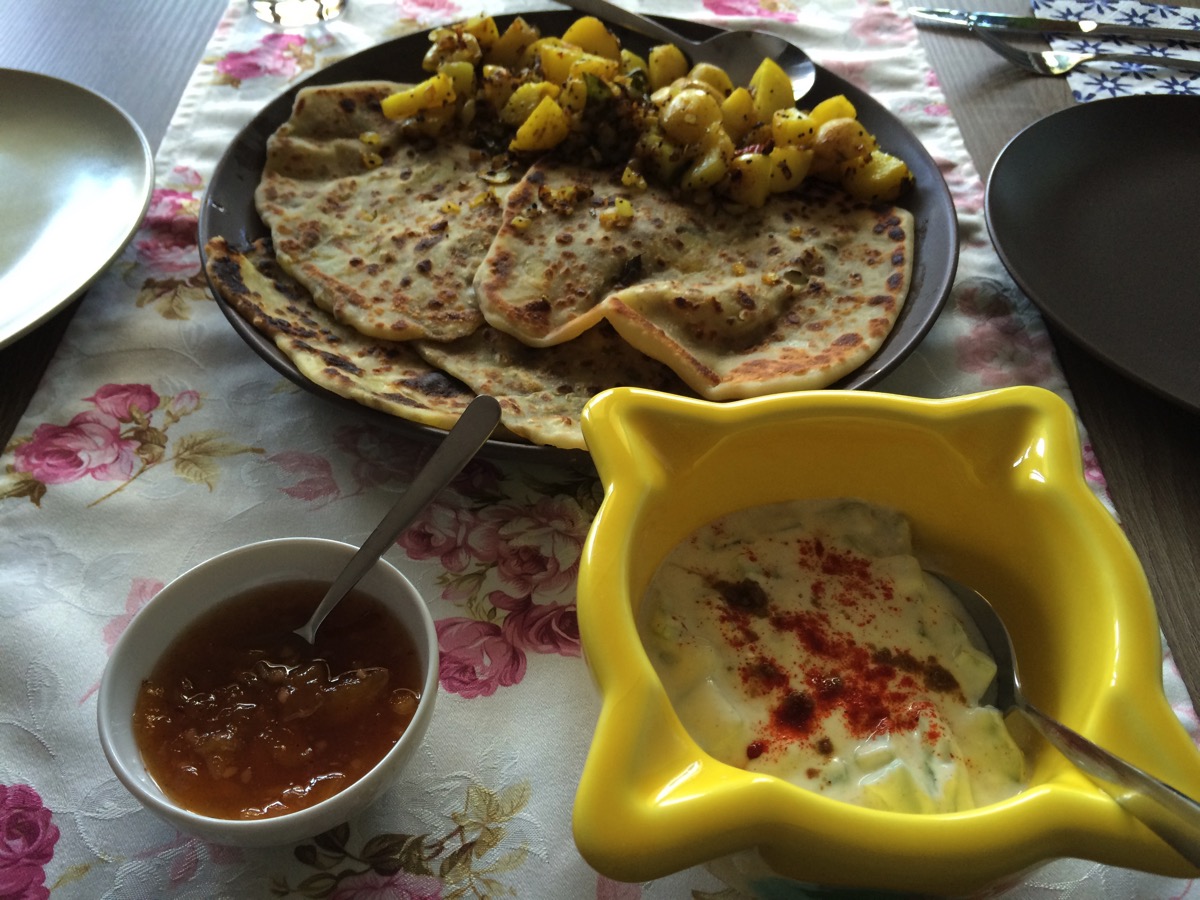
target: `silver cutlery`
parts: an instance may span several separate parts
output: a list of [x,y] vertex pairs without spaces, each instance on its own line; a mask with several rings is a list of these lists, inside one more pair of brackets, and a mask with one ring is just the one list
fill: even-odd
[[958,599],[978,629],[997,666],[993,688],[996,696],[989,702],[1002,712],[1014,709],[1021,711],[1032,726],[1057,749],[1077,765],[1129,812],[1144,823],[1194,865],[1200,865],[1200,804],[1162,781],[1101,747],[1039,710],[1023,694],[1013,645],[1006,625],[986,598],[960,582],[939,573],[929,573],[944,583]]
[[1171,68],[1191,72],[1200,72],[1200,60],[1155,56],[1144,54],[1108,52],[1099,53],[1050,50],[1034,51],[1024,50],[1007,43],[985,27],[972,28],[972,33],[996,53],[1025,70],[1042,76],[1063,76],[1081,66],[1093,63],[1113,63],[1134,64],[1162,68]]
[[693,41],[682,36],[652,19],[603,0],[559,0],[563,5],[650,38],[678,46],[693,63],[706,62],[721,67],[737,86],[746,86],[763,58],[771,58],[787,73],[792,83],[794,97],[798,101],[812,89],[816,79],[815,66],[806,53],[785,39],[766,32],[742,29],[721,32],[703,41]]
[[1200,31],[1181,28],[1146,26],[1124,23],[1110,23],[1086,19],[1064,20],[939,8],[909,7],[907,11],[917,25],[948,29],[986,31],[1009,35],[1058,35],[1080,38],[1132,38],[1144,41],[1176,41],[1200,43]]

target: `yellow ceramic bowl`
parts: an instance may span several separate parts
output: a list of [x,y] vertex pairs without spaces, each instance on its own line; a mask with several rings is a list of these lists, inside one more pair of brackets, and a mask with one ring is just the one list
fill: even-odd
[[649,580],[668,551],[700,524],[739,508],[789,499],[850,496],[899,509],[911,522],[919,558],[987,595],[1009,623],[1028,697],[1052,716],[1193,796],[1200,796],[1200,757],[1162,692],[1159,627],[1143,570],[1120,528],[1084,482],[1075,416],[1056,395],[1036,388],[1015,388],[945,400],[925,400],[866,392],[817,391],[714,404],[624,387],[597,396],[584,412],[583,431],[607,493],[585,547],[578,589],[578,616],[584,651],[603,697],[602,710],[576,798],[573,829],[580,852],[598,871],[619,880],[640,882],[712,860],[738,861],[753,876],[756,862],[769,874],[753,886],[772,897],[783,887],[772,879],[819,885],[958,895],[979,891],[1051,858],[1078,857],[1175,876],[1194,876],[1198,872],[1048,745],[1033,743],[1029,788],[1008,801],[958,814],[917,815],[877,811],[835,801],[784,782],[719,763],[698,748],[675,715],[636,633],[635,614]]

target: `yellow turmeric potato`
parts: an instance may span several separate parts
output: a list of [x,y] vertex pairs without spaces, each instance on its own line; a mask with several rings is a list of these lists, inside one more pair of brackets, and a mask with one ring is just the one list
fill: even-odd
[[699,142],[708,132],[722,121],[721,107],[710,94],[698,89],[686,89],[675,95],[666,105],[660,116],[661,127],[666,136],[677,143],[688,144]]
[[537,151],[548,150],[558,145],[569,134],[570,128],[569,118],[555,100],[548,96],[544,96],[518,129],[509,146],[512,151]]
[[484,55],[484,62],[512,69],[518,65],[527,48],[541,36],[537,27],[518,16],[504,31]]
[[563,86],[562,90],[556,100],[561,108],[570,116],[577,119],[585,109],[587,100],[587,85],[584,79],[578,76],[570,76]]
[[463,25],[464,32],[471,34],[475,39],[481,50],[485,52],[491,48],[499,39],[499,31],[494,19],[490,16],[475,16],[466,20]]
[[855,119],[857,115],[855,107],[844,95],[835,95],[817,104],[808,115],[819,125],[837,119]]
[[856,160],[865,160],[877,147],[875,139],[856,119],[839,118],[824,122],[819,126],[813,148],[815,152],[813,166],[814,173],[829,180],[840,182],[843,168]]
[[741,141],[750,130],[758,121],[753,98],[746,87],[738,87],[731,92],[721,104],[722,120],[724,129],[734,141]]
[[766,201],[770,193],[771,173],[772,164],[770,158],[762,153],[752,152],[737,155],[730,161],[728,176],[723,184],[725,196],[735,202],[754,208],[761,207]]
[[772,117],[771,129],[773,140],[778,144],[805,147],[812,147],[816,140],[818,123],[809,115],[792,106],[791,108],[776,110]]
[[508,69],[502,66],[486,64],[481,68],[481,89],[483,98],[493,109],[502,110],[519,83],[518,78]]
[[597,17],[585,16],[578,19],[564,31],[562,38],[564,42],[575,45],[587,53],[615,60],[620,58],[620,43],[616,36]]
[[641,161],[643,170],[647,175],[662,182],[671,182],[689,159],[684,147],[668,138],[662,131],[659,125],[655,123],[640,133],[634,154]]
[[771,164],[770,175],[770,193],[778,193],[793,190],[799,187],[808,174],[814,154],[812,150],[790,145],[776,145],[768,155]]
[[851,166],[844,171],[842,179],[842,187],[856,199],[867,201],[891,201],[896,200],[913,177],[906,163],[896,157],[881,151],[875,151],[861,164]]
[[571,65],[570,74],[581,78],[586,74],[590,74],[607,81],[615,79],[620,70],[620,62],[616,59],[612,59],[588,53],[582,53]]
[[426,71],[435,72],[447,63],[454,61],[465,61],[476,65],[482,58],[482,51],[475,37],[471,34],[454,27],[432,29],[429,35],[432,45],[423,59],[422,66]]
[[760,120],[769,121],[776,110],[795,106],[794,94],[790,79],[784,70],[771,59],[764,59],[751,78],[748,88],[754,100],[755,110]]
[[445,62],[437,71],[448,76],[451,80],[454,92],[458,98],[472,98],[475,92],[475,65],[466,61]]
[[679,48],[671,43],[652,47],[648,56],[648,72],[651,90],[656,90],[669,85],[677,79],[685,76],[689,68],[687,59]]
[[546,82],[528,82],[517,87],[499,113],[501,120],[511,126],[518,126],[525,122],[543,100],[556,98],[560,92],[559,86]]
[[560,85],[565,83],[571,72],[572,65],[583,55],[583,51],[577,47],[569,45],[557,38],[543,37],[530,45],[536,56],[538,69],[546,80]]
[[381,102],[381,109],[385,116],[392,119],[405,119],[424,111],[453,104],[456,98],[451,78],[444,73],[439,72],[424,81],[410,88],[391,94]]
[[734,86],[728,74],[720,67],[710,63],[703,62],[695,65],[690,71],[687,76],[689,80],[705,82],[716,88],[722,98],[727,97],[733,92]]
[[717,136],[703,153],[690,163],[680,178],[680,186],[683,190],[692,192],[710,189],[719,184],[729,171],[729,163],[734,154],[734,148],[729,136],[719,131]]
[[638,71],[648,72],[648,65],[645,59],[641,56],[628,49],[622,48],[620,52],[621,73],[628,75]]

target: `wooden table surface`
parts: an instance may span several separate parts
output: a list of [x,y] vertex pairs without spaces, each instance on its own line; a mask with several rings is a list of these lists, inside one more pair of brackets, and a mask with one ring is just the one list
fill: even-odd
[[[1174,405],[1117,374],[1060,335],[1054,335],[1061,362],[1110,487],[1115,506],[1148,575],[1166,635],[1194,703],[1200,695],[1200,603],[1197,599],[1197,552],[1200,547],[1200,416]],[[90,0],[0,0],[0,66],[36,71],[73,81],[104,95],[121,106],[139,123],[154,149],[159,144],[187,82],[225,6],[225,0],[126,0],[118,5]],[[1072,102],[1065,80],[1032,77],[1014,69],[967,36],[923,31],[921,36],[979,172],[986,176],[1002,147],[1026,125]],[[7,443],[73,313],[69,309],[29,335],[0,350],[0,442]],[[992,0],[968,6],[1025,13],[1027,0]]]

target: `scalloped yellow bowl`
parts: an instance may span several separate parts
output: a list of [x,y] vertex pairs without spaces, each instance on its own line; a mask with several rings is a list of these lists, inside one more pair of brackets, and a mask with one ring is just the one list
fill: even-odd
[[606,492],[586,544],[578,583],[578,616],[584,652],[602,696],[601,712],[576,797],[573,827],[578,850],[597,871],[620,881],[642,881],[715,860],[751,859],[752,887],[772,897],[796,884],[962,896],[1011,879],[1043,861],[1070,856],[1185,878],[1199,873],[1047,744],[1031,743],[1029,787],[1012,799],[966,813],[922,815],[878,811],[838,802],[775,778],[721,764],[700,750],[677,719],[637,635],[635,616],[646,586],[666,553],[700,524],[738,508],[790,499],[850,496],[899,509],[911,524],[919,558],[982,592],[996,605],[1011,629],[1026,692],[1043,710],[1192,796],[1200,796],[1200,756],[1162,692],[1160,634],[1152,598],[1138,559],[1118,526],[1084,481],[1075,415],[1058,396],[1039,388],[1018,387],[945,400],[926,400],[867,392],[817,391],[717,404],[625,387],[601,393],[585,409],[582,428]]

